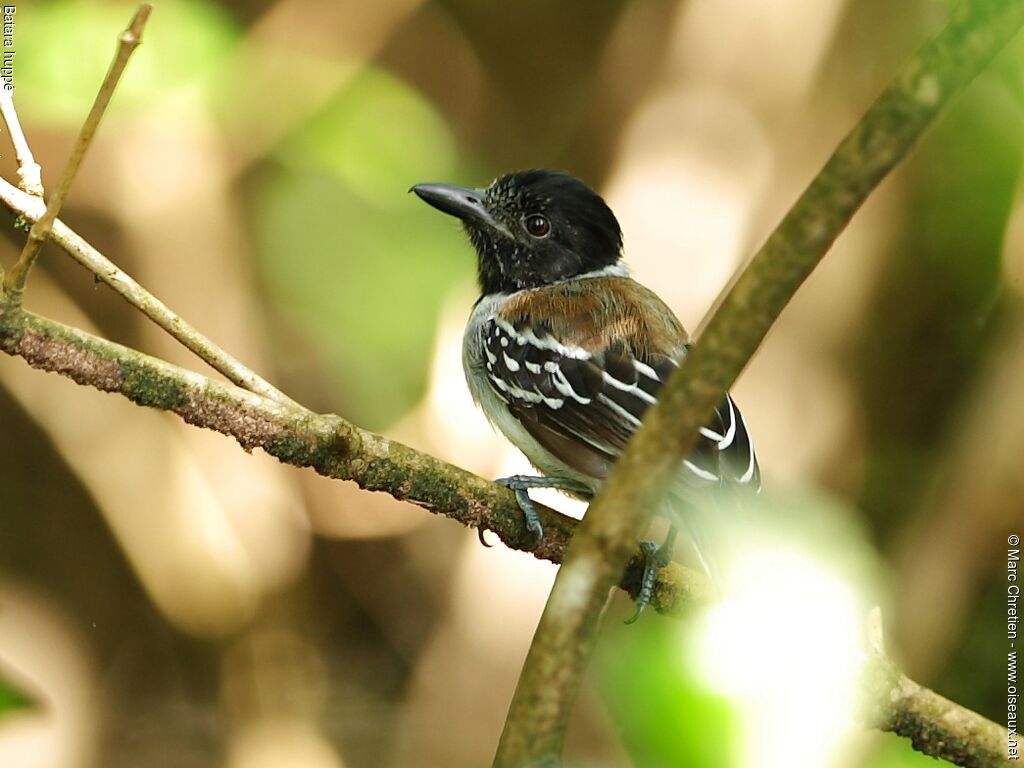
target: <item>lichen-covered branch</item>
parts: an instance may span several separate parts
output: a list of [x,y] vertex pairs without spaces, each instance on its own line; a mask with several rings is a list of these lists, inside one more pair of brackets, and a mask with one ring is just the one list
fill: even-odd
[[[367,490],[386,492],[467,525],[493,531],[506,545],[558,563],[578,522],[538,504],[546,537],[536,549],[533,535],[527,531],[512,491],[441,460],[355,426],[337,416],[315,414],[303,408],[280,403],[226,383],[219,382],[120,345],[8,305],[0,297],[0,350],[21,357],[34,368],[57,373],[78,383],[123,396],[140,405],[173,412],[189,423],[234,437],[245,450],[260,448],[288,464],[311,468],[328,477],[354,481]],[[675,566],[660,579],[656,601],[658,609],[668,612],[704,588],[702,576]],[[639,558],[623,580],[623,587],[635,595],[639,572]]]
[[912,681],[892,665],[891,685],[881,693],[881,701],[877,709],[878,719],[873,723],[874,727],[909,739],[917,751],[969,768],[1000,768],[1008,765],[1006,729],[968,709]]
[[881,613],[876,607],[869,618],[869,656],[864,670],[863,691],[866,721],[873,727],[908,738],[917,751],[963,766],[974,768],[995,768],[1008,765],[1007,729],[908,679],[887,655],[884,646]]
[[714,408],[756,351],[777,317],[876,185],[908,151],[947,101],[975,77],[1024,23],[1024,2],[1000,0],[964,0],[953,9],[947,26],[919,50],[854,127],[731,288],[687,358],[659,393],[659,398],[592,504],[566,555],[524,665],[495,761],[495,766],[552,765],[559,763],[567,721],[594,643],[601,610],[664,487],[680,460],[692,450],[700,427],[711,420]]
[[[505,488],[421,452],[359,428],[334,415],[321,415],[278,403],[242,389],[195,373],[60,323],[21,311],[0,315],[0,350],[21,357],[35,369],[57,373],[81,384],[123,396],[137,404],[177,413],[185,422],[233,437],[246,450],[261,448],[282,461],[300,467],[311,467],[325,476],[357,482],[364,489],[385,492],[467,525],[491,529],[510,547],[532,552],[538,557],[559,563],[579,523],[538,504],[545,533],[542,547],[533,551],[534,536],[527,530],[513,494]],[[905,678],[887,658],[878,654],[870,684],[877,694],[870,724],[909,738],[921,751],[944,757],[971,753],[978,760],[957,763],[982,768],[1003,763],[981,760],[978,756],[991,755],[1005,732],[994,724]],[[707,586],[702,576],[674,565],[661,574],[655,598],[657,608],[670,613],[684,603],[707,596]],[[633,561],[621,584],[634,595],[640,573],[639,560]]]

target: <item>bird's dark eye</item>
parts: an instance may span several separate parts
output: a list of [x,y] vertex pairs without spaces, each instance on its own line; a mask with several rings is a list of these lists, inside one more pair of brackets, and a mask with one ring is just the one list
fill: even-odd
[[525,228],[530,235],[537,238],[543,238],[549,234],[551,227],[549,220],[544,216],[540,214],[530,214],[525,219]]

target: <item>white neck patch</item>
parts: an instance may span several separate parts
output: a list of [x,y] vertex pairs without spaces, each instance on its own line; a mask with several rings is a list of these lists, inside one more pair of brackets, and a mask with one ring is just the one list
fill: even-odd
[[603,268],[576,276],[570,279],[582,279],[606,277],[630,277],[629,269],[625,262],[620,258],[614,263]]

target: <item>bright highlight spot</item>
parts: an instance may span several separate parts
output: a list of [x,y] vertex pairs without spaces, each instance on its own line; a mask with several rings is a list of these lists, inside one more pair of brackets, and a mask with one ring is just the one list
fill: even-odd
[[744,552],[729,569],[725,597],[707,611],[696,637],[698,667],[708,686],[734,700],[743,724],[740,749],[742,764],[764,768],[776,766],[839,766],[846,736],[854,722],[862,655],[866,609],[858,589],[824,564],[794,549],[762,549]]

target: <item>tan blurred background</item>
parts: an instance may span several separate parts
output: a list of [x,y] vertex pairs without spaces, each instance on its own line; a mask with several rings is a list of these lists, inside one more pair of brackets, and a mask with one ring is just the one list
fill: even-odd
[[[471,407],[458,364],[461,329],[475,296],[473,257],[457,226],[405,193],[417,181],[452,181],[481,186],[499,172],[536,165],[565,168],[601,189],[623,224],[628,262],[695,329],[729,277],[758,245],[892,73],[944,19],[945,2],[864,0],[594,0],[590,2],[161,0],[61,217],[180,314],[296,399],[493,477],[528,468]],[[555,568],[525,554],[479,547],[475,533],[426,512],[241,451],[232,441],[1,357],[0,362],[0,675],[37,700],[37,707],[0,718],[0,765],[20,768],[70,766],[392,767],[487,765]],[[1002,580],[1006,535],[1024,528],[1024,314],[1024,213],[1018,181],[1024,130],[1024,43],[1017,41],[954,105],[863,210],[784,315],[734,390],[758,444],[766,488],[830,494],[866,532],[887,567],[889,639],[910,675],[990,717],[1000,718],[1004,676]],[[133,6],[125,3],[34,0],[17,4],[15,99],[48,187],[53,184]],[[29,281],[28,308],[210,373],[51,245]],[[575,713],[568,753],[572,766],[644,764],[615,717],[615,678],[594,673]],[[850,765],[925,765],[895,738],[864,738]],[[6,215],[0,261],[11,265],[24,236]],[[681,710],[673,727],[693,735],[705,712]],[[725,765],[708,747],[693,746],[689,765]],[[13,180],[12,152],[0,136],[0,172]],[[610,609],[613,624],[630,612],[620,595]],[[647,616],[633,638],[667,620]]]

